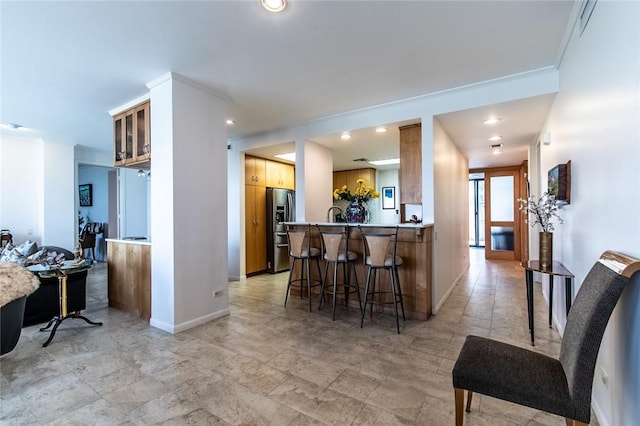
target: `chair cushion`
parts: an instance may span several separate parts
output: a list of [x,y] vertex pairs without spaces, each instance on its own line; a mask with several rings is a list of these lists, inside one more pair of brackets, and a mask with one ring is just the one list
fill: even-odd
[[[346,256],[344,252],[338,254],[337,262],[344,263],[348,261],[352,261],[356,260],[358,256],[357,253],[350,251],[346,252]],[[328,261],[328,257],[326,253],[325,252],[324,259]]]
[[301,258],[305,258],[309,257],[311,258],[320,256],[320,250],[317,248],[313,247],[309,248],[311,249],[303,248],[299,256],[295,256]]
[[453,368],[453,386],[534,408],[569,418],[575,418],[576,411],[570,397],[566,377],[560,361],[538,353],[497,341],[476,336],[468,336]]
[[[391,256],[387,256],[384,261],[384,266],[382,267],[388,268],[392,266],[393,266],[393,257]],[[402,257],[396,256],[395,257],[395,265],[397,266],[402,265],[403,261]],[[366,265],[370,265],[372,264],[371,257],[367,256],[365,260]]]

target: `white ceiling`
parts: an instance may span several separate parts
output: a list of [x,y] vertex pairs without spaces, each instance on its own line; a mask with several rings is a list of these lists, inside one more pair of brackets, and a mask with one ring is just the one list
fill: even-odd
[[[34,129],[26,134],[55,142],[78,144],[111,151],[112,125],[108,111],[148,92],[145,84],[172,70],[225,95],[230,99],[230,116],[238,123],[229,129],[229,137],[240,137],[285,127],[309,120],[546,67],[557,66],[563,47],[563,41],[576,1],[318,1],[289,0],[289,6],[283,14],[270,14],[261,9],[258,0],[247,1],[29,2],[0,2],[1,84],[0,123],[15,123]],[[476,122],[494,109],[503,117],[504,159],[515,160],[520,145],[536,137],[552,99],[545,97],[487,109],[447,114],[437,118],[469,158],[472,167],[485,165],[486,135]],[[317,142],[337,147],[337,158],[350,160],[363,156],[361,143],[367,144],[367,155],[389,156],[391,152],[373,153],[371,146],[392,147],[397,154],[397,123],[379,123],[392,130],[384,135],[371,134],[371,129],[356,131],[351,145],[337,143],[335,135],[318,135]]]

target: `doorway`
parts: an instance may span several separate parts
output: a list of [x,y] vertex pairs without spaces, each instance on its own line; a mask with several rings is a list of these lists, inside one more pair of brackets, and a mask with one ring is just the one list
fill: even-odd
[[473,173],[469,175],[469,247],[485,247],[485,190],[484,173]]

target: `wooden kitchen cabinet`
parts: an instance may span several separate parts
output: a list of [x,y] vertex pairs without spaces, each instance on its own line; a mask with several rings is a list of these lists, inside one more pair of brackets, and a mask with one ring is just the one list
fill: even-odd
[[266,183],[266,160],[261,158],[249,156],[245,156],[245,185],[248,185],[265,187]]
[[265,168],[266,170],[266,186],[269,187],[295,190],[295,171],[294,166],[287,164],[274,161],[266,160]]
[[341,189],[345,184],[352,194],[358,186],[357,181],[359,179],[364,179],[364,186],[368,187],[370,186],[376,188],[376,170],[372,168],[363,168],[361,169],[357,169],[342,171],[337,171],[333,173],[333,189]]
[[266,188],[253,185],[245,185],[245,229],[246,269],[245,273],[248,275],[261,272],[267,269],[266,224]]
[[400,163],[399,174],[400,204],[422,204],[422,178],[421,155],[422,149],[421,124],[412,124],[414,125],[403,126],[399,128],[400,132]]
[[114,117],[114,166],[121,167],[148,167],[150,162],[151,154],[150,123],[150,102],[147,101],[119,114]]

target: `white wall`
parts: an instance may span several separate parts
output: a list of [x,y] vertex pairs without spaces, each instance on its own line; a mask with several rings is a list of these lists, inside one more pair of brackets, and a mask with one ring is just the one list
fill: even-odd
[[[149,216],[149,196],[151,180],[137,175],[137,169],[123,168],[118,168],[120,211],[120,222],[119,237],[151,237],[151,232]],[[152,179],[156,176],[152,175]]]
[[73,250],[76,244],[77,222],[76,200],[77,192],[75,177],[74,148],[70,145],[52,143],[14,138],[3,136],[0,140],[0,184],[1,190],[0,227],[11,229],[15,243],[21,243],[28,239],[35,241],[40,245],[54,245]]
[[[542,147],[541,160],[540,187],[546,189],[546,171],[558,164],[571,160],[571,204],[560,210],[565,223],[556,227],[554,238],[554,258],[564,263],[576,276],[577,288],[603,251],[613,249],[640,258],[640,87],[639,79],[640,71],[640,2],[598,2],[583,35],[575,29],[560,67],[560,87],[544,130],[551,133],[551,145]],[[601,425],[617,426],[638,424],[640,411],[640,276],[636,277],[625,291],[612,316],[601,347],[595,378],[592,405]],[[556,322],[562,332],[566,319],[563,305],[564,295],[563,286],[555,286],[553,310]],[[607,386],[601,379],[601,368],[609,375]]]
[[[398,170],[378,170],[376,178],[376,184],[377,190],[380,194],[377,205],[378,211],[374,222],[378,223],[393,224],[400,222],[399,205],[400,196],[399,185]],[[384,187],[395,187],[395,209],[382,209],[382,196],[383,198],[382,189]]]
[[468,201],[468,162],[439,123],[434,118],[433,123],[433,135],[434,147],[433,151],[434,191],[435,200],[434,211],[433,269],[434,273],[433,286],[433,298],[434,314],[438,311],[452,290],[456,282],[469,266],[468,229],[469,206]]
[[[311,222],[325,222],[328,209],[333,205],[333,160],[332,151],[322,146],[305,140],[302,144],[296,143],[296,220]],[[298,146],[303,145],[302,155],[298,156]],[[304,210],[300,208],[304,205]]]
[[[153,154],[151,190],[152,267],[152,312],[151,325],[173,333],[190,328],[228,314],[228,277],[227,210],[225,203],[227,199],[227,130],[225,125],[227,101],[207,89],[179,75],[170,73],[148,84],[151,91],[151,131],[153,135]],[[219,290],[223,292],[214,298],[214,292]]]
[[0,228],[11,230],[14,244],[21,244],[29,238],[41,245],[43,240],[43,193],[44,171],[43,148],[44,142],[11,138],[3,136],[0,140]]

